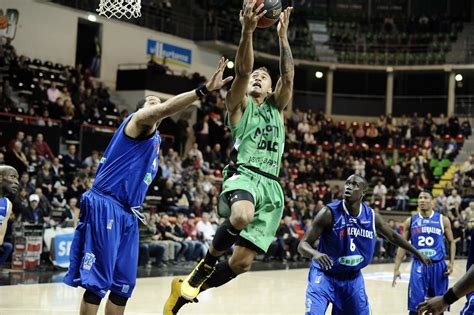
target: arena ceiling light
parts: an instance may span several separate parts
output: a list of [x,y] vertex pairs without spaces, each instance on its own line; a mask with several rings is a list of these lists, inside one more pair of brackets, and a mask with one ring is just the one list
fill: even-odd
[[227,66],[227,68],[232,69],[233,69],[235,65],[233,61],[228,61]]
[[455,76],[455,80],[458,82],[459,82],[463,80],[463,76],[460,74],[458,74]]
[[319,79],[323,78],[323,74],[324,76],[323,72],[319,71],[318,71],[315,73],[315,77]]
[[92,22],[96,22],[97,21],[97,17],[95,15],[91,14],[89,14],[87,18],[88,20]]

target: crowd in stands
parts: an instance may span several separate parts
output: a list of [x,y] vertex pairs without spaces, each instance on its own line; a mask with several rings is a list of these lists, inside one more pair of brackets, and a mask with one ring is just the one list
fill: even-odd
[[[125,111],[120,114],[115,104],[111,102],[108,88],[99,81],[93,78],[90,70],[79,64],[74,68],[37,59],[32,60],[28,57],[23,55],[18,56],[13,46],[9,44],[4,45],[0,57],[0,64],[6,69],[4,74],[8,74],[0,88],[0,113],[25,115],[38,118],[30,121],[28,123],[43,126],[62,125],[64,136],[68,139],[77,140],[78,131],[82,123],[101,125],[111,127],[117,127],[123,118],[129,114]],[[12,119],[7,116],[0,116],[4,120]],[[17,92],[18,97],[13,97],[13,91]]]
[[[456,117],[433,117],[429,114],[424,117],[404,117],[381,116],[374,122],[358,123],[332,120],[321,113],[305,112],[295,109],[293,113],[285,116],[287,131],[280,181],[284,190],[286,203],[281,225],[265,259],[295,260],[299,259],[296,249],[300,238],[317,212],[323,205],[341,197],[342,181],[351,174],[356,173],[366,177],[372,186],[366,199],[375,209],[408,211],[416,209],[416,198],[421,188],[431,188],[455,158],[465,139],[471,135],[469,120],[461,121]],[[144,209],[148,224],[140,227],[140,260],[143,265],[150,266],[153,260],[157,266],[197,260],[206,252],[218,224],[217,207],[222,175],[221,171],[228,160],[232,146],[232,137],[224,122],[226,89],[211,93],[203,99],[196,124],[189,126],[186,120],[178,120],[176,129],[183,130],[192,127],[192,134],[176,134],[174,146],[161,150],[157,177],[151,186]],[[73,226],[79,211],[81,194],[91,187],[101,153],[96,151],[83,160],[79,159],[76,145],[70,144],[65,153],[54,152],[42,133],[26,134],[20,131],[0,151],[0,164],[7,163],[19,170],[21,187],[14,201],[14,214],[13,221],[40,225],[44,227]],[[57,122],[77,129],[83,123],[103,124],[107,119],[107,113],[116,113],[109,126],[115,126],[128,114],[124,111],[118,119],[118,109],[110,102],[107,88],[90,76],[89,71],[78,66],[74,69],[17,56],[14,50],[4,46],[0,61],[7,67],[10,80],[4,78],[0,96],[0,111],[4,113],[27,113],[38,118],[38,124],[43,126]],[[459,255],[464,254],[469,240],[467,232],[474,205],[462,200],[456,190],[473,188],[472,158],[459,170],[453,190],[448,190],[436,199],[436,209],[448,215],[453,223],[453,230],[459,239]],[[394,256],[395,249],[379,239],[376,255]],[[28,84],[31,92],[19,102],[15,98]],[[185,142],[193,137],[195,141],[188,150]],[[391,226],[397,230],[400,224],[392,220]],[[11,227],[7,238],[11,238]],[[463,192],[464,197],[472,194]]]

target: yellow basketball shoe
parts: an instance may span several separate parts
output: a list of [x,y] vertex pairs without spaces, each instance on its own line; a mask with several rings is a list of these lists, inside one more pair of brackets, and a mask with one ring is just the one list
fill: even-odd
[[181,293],[181,286],[183,282],[183,278],[174,278],[172,281],[170,294],[164,306],[163,313],[163,315],[175,315],[179,309],[180,308],[174,310]]
[[201,260],[200,262],[188,276],[184,280],[181,285],[181,296],[187,300],[192,301],[196,298],[200,291],[201,287],[207,279],[211,276],[215,269],[215,266],[211,266],[204,263],[204,260]]

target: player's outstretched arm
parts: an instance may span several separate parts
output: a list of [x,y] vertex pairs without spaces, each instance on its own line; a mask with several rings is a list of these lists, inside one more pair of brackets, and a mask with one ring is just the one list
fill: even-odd
[[293,7],[287,7],[280,15],[280,19],[277,30],[278,31],[280,51],[280,76],[275,89],[274,100],[280,111],[283,111],[290,101],[293,93],[294,72],[294,63],[292,53],[287,34],[288,30],[289,20]]
[[430,259],[423,255],[418,251],[405,239],[390,227],[380,215],[381,214],[375,213],[375,221],[377,232],[385,237],[392,243],[413,253],[420,261],[426,265],[431,265],[432,263]]
[[[229,113],[231,114],[231,121],[237,122],[241,119],[238,114],[246,104],[246,92],[254,64],[253,39],[253,33],[257,26],[259,19],[268,12],[265,10],[259,14],[258,12],[262,9],[264,5],[263,3],[255,9],[256,0],[247,0],[244,5],[244,9],[240,11],[240,20],[242,27],[242,31],[239,45],[235,59],[235,79],[232,84],[231,90],[227,93],[226,100],[226,107]],[[236,113],[238,117],[232,117]]]
[[[397,254],[395,258],[394,273],[392,285],[394,287],[396,284],[396,280],[397,278],[401,279],[401,274],[399,269],[402,262],[406,254],[406,250],[400,247],[398,247]],[[409,217],[404,223],[404,228],[402,236],[407,242],[410,238],[410,230],[411,220]]]
[[314,259],[319,263],[319,265],[326,269],[331,269],[333,262],[329,256],[314,249],[314,244],[319,238],[322,233],[332,225],[332,213],[330,209],[324,206],[317,214],[309,230],[305,234],[300,242],[298,246],[298,251],[302,256],[307,258]]
[[460,298],[466,295],[470,292],[474,291],[474,264],[464,276],[459,279],[452,288],[447,291],[444,296],[438,296],[427,300],[423,302],[418,305],[418,314],[438,314],[446,310],[448,306],[452,304]]
[[454,239],[450,221],[447,217],[443,216],[443,223],[445,236],[448,242],[449,250],[449,263],[447,266],[447,270],[445,274],[445,275],[449,275],[453,272],[454,264],[456,249],[456,243]]
[[[153,96],[147,98],[146,100],[151,106],[144,107],[135,113],[125,129],[126,134],[131,137],[134,138],[144,135],[148,135],[154,132],[157,125],[165,118],[173,115],[187,108],[201,96],[203,96],[206,91],[202,91],[199,89],[183,93],[173,97],[161,104],[158,98]],[[222,57],[215,72],[204,87],[205,90],[210,91],[217,90],[232,80],[232,77],[223,78],[223,74],[228,60]]]

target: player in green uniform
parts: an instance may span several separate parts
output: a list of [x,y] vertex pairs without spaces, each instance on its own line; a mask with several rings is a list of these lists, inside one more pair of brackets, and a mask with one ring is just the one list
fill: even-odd
[[[208,288],[221,286],[237,276],[249,270],[257,254],[266,252],[271,244],[280,222],[284,205],[284,195],[278,180],[285,139],[285,132],[283,120],[283,111],[292,97],[294,70],[293,59],[287,36],[289,20],[293,8],[289,7],[280,14],[280,20],[277,28],[280,47],[280,77],[273,92],[271,78],[266,68],[260,68],[252,72],[254,61],[252,38],[258,21],[267,11],[261,11],[263,4],[255,9],[255,0],[246,1],[240,16],[242,27],[241,39],[235,60],[236,74],[231,88],[226,97],[226,123],[231,130],[234,141],[230,164],[224,169],[224,179],[222,192],[219,199],[218,213],[227,219],[217,230],[207,255],[185,279],[175,278],[172,283],[172,290],[164,308],[164,315],[177,314],[178,310],[186,303],[194,300],[199,293]],[[235,244],[235,249],[229,260],[216,264],[218,258]]]

